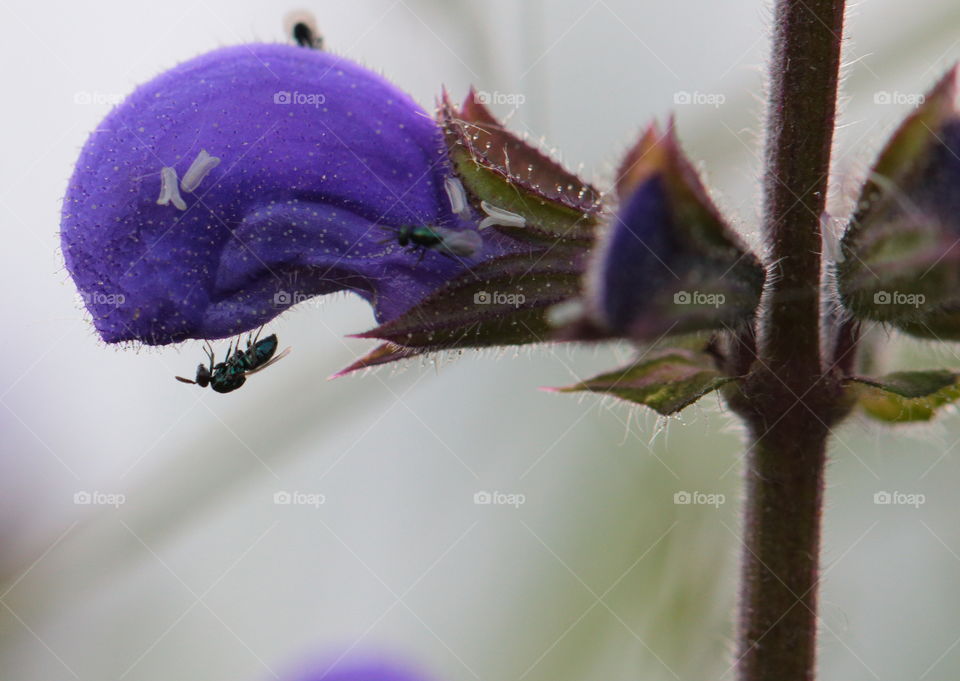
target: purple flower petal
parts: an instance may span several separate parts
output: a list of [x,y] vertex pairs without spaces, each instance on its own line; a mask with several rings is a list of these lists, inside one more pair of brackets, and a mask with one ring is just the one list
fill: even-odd
[[472,217],[454,215],[443,185],[451,173],[439,128],[411,98],[374,73],[334,54],[282,45],[258,44],[223,48],[185,62],[140,87],[108,115],[85,144],[64,199],[61,238],[65,260],[101,336],[108,342],[131,340],[160,345],[190,338],[224,338],[254,328],[305,297],[341,290],[355,291],[372,303],[379,322],[394,318],[470,265],[511,249],[509,238],[484,234],[482,249],[464,258],[399,246],[397,228],[407,225],[430,225],[452,230],[477,229]]
[[597,281],[597,300],[608,328],[623,333],[627,332],[640,316],[639,312],[650,306],[652,293],[672,286],[676,276],[668,263],[677,249],[676,231],[664,187],[663,176],[655,175],[638,187],[615,218],[604,247],[604,263],[602,272]]

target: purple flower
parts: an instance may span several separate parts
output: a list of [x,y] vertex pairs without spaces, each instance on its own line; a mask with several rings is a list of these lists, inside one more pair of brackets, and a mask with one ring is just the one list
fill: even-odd
[[[379,322],[391,320],[473,265],[522,246],[490,229],[480,237],[472,207],[460,201],[439,127],[411,98],[371,71],[329,53],[282,45],[256,44],[222,48],[185,62],[138,88],[101,123],[84,146],[63,202],[61,241],[66,264],[103,340],[166,344],[190,338],[223,338],[260,326],[302,298],[342,290],[353,291],[371,302]],[[414,226],[431,228],[418,236],[410,231]]]

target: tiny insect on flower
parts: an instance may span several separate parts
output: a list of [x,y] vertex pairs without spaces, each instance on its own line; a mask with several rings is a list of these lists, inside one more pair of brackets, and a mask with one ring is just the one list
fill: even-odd
[[198,366],[195,381],[178,376],[174,377],[179,381],[204,387],[210,386],[217,393],[228,393],[240,388],[246,381],[247,376],[263,370],[282,359],[291,351],[289,347],[274,358],[278,345],[277,335],[273,334],[261,340],[258,335],[249,337],[246,351],[239,350],[239,341],[228,347],[226,359],[217,364],[212,348],[207,348],[209,367],[203,363]]
[[284,19],[285,32],[301,47],[318,50],[322,50],[324,45],[323,37],[317,26],[316,20],[312,13],[302,10],[294,10],[286,15]]
[[435,251],[443,255],[468,258],[478,254],[483,244],[482,238],[477,232],[470,230],[464,230],[458,231],[441,227],[422,225],[403,225],[397,228],[386,228],[395,233],[396,242],[402,247],[408,247],[415,252],[419,251],[422,259],[424,253],[429,250]]

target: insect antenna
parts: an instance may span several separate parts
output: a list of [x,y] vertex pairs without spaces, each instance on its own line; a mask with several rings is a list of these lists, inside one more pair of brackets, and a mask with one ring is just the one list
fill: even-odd
[[381,230],[389,233],[389,236],[375,242],[379,245],[395,242],[399,232],[399,230],[392,226],[388,225],[378,224],[377,227]]

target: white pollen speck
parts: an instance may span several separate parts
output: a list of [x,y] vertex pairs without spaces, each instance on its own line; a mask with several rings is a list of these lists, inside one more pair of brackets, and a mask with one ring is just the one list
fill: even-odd
[[180,185],[183,191],[188,192],[194,192],[202,181],[213,168],[220,164],[221,160],[219,157],[211,156],[206,150],[202,149],[189,167],[182,179]]
[[492,225],[496,225],[518,227],[524,227],[526,223],[525,218],[520,215],[492,205],[485,201],[481,201],[481,207],[488,217],[484,218],[478,228],[482,230]]
[[467,198],[465,190],[459,179],[451,177],[447,177],[444,181],[444,186],[453,212],[462,217],[466,217],[465,213],[468,213]]
[[180,210],[186,210],[186,204],[179,193],[176,169],[168,166],[161,169],[161,185],[160,194],[157,200],[157,205],[168,205],[171,203]]

